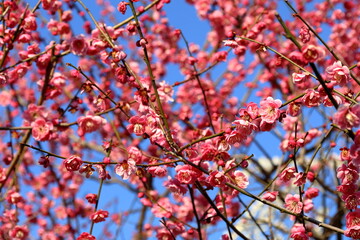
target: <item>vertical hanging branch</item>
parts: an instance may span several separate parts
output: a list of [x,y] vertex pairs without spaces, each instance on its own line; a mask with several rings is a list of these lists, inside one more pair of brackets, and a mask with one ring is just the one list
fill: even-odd
[[[102,188],[105,180],[106,178],[106,165],[104,165],[104,167],[103,171],[105,172],[103,177],[101,179],[99,184],[97,196],[95,204],[94,213],[95,214],[105,214],[103,213],[97,213],[99,204],[100,198],[102,192]],[[110,146],[107,150],[106,157],[109,158],[110,154],[112,149],[111,148],[112,143],[110,140]],[[95,221],[94,222],[94,218],[93,220],[90,227],[89,233],[92,234]]]
[[[0,192],[6,183],[11,174],[15,169],[20,164],[22,159],[25,152],[25,145],[29,140],[31,136],[31,130],[27,130],[24,136],[21,140],[22,141],[20,142],[25,144],[20,144],[19,149],[18,151],[7,170],[5,180],[2,182],[0,182]],[[55,48],[53,48],[52,51],[51,61],[48,64],[46,68],[46,72],[43,86],[40,97],[38,101],[38,106],[43,105],[43,104],[45,100],[45,94],[48,88],[49,82],[52,77],[54,71],[56,66],[57,60],[58,58],[54,55],[55,51]],[[38,7],[34,8],[35,9]]]
[[[200,89],[201,89],[204,100],[205,106],[205,110],[207,114],[209,119],[209,123],[214,133],[216,133],[215,127],[214,126],[212,122],[212,118],[209,105],[208,104],[206,93],[202,85],[201,81],[199,77],[198,71],[194,62],[193,67],[193,68],[195,72],[195,77],[198,83]],[[189,46],[188,42],[185,37],[182,31],[181,30],[181,35],[185,42],[188,53],[190,56],[191,58],[192,56],[192,54],[189,48]]]
[[163,123],[165,128],[165,132],[164,133],[169,144],[173,149],[175,152],[178,148],[172,137],[171,131],[169,127],[169,124],[165,115],[160,98],[158,91],[158,90],[151,66],[150,60],[148,54],[146,44],[147,44],[147,40],[144,36],[142,32],[141,28],[137,15],[133,2],[130,0],[129,3],[131,9],[135,20],[137,30],[140,37],[139,43],[143,49],[144,53],[144,60],[146,64],[151,81],[152,86],[154,90],[157,104],[158,111]]
[[[311,25],[308,24],[296,10],[288,0],[284,0],[284,1],[294,13],[294,16],[301,20],[307,27],[320,41],[332,55],[335,59],[339,61],[341,59],[337,55],[320,36],[311,26]],[[350,74],[350,75],[359,86],[360,84],[360,82],[351,71]],[[341,64],[345,65],[344,63]]]

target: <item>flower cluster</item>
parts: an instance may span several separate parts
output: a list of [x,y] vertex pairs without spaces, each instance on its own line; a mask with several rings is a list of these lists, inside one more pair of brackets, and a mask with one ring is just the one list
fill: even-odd
[[[3,0],[1,5],[0,52],[0,189],[2,202],[0,213],[0,239],[24,240],[35,234],[41,239],[62,239],[95,240],[100,233],[103,239],[117,239],[118,229],[127,229],[121,233],[125,239],[218,239],[222,233],[221,239],[282,239],[285,234],[293,239],[324,238],[312,227],[314,222],[328,234],[342,234],[360,240],[360,192],[358,187],[360,166],[360,63],[360,10],[353,1],[285,1],[293,15],[284,14],[277,0],[242,1],[238,0],[186,0],[186,8],[196,12],[186,10],[186,18],[182,17],[184,1],[157,0],[83,1],[40,0],[36,6],[20,1]],[[331,225],[334,219],[347,224],[344,232]],[[226,222],[228,234],[215,231]],[[174,28],[176,17],[182,18],[182,22]],[[268,216],[268,208],[280,210]],[[246,212],[250,207],[253,214],[249,218]],[[327,201],[315,201],[318,197]]]

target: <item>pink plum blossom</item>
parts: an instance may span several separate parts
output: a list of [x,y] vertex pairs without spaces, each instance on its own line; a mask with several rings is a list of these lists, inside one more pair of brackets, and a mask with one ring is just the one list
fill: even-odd
[[120,176],[125,180],[129,179],[131,175],[135,173],[136,169],[136,163],[133,159],[129,158],[130,159],[124,160],[116,165],[115,168],[115,173]]
[[288,182],[290,180],[295,177],[295,168],[291,167],[287,167],[289,168],[284,169],[280,175],[280,180],[284,182]]
[[118,2],[117,9],[117,10],[123,14],[125,14],[127,7],[128,3],[123,1],[122,0],[119,4]]
[[302,53],[305,59],[309,62],[314,62],[319,59],[325,56],[325,51],[322,47],[318,46],[316,46],[311,44],[309,45],[305,45],[302,49]]
[[186,193],[187,191],[186,185],[181,184],[181,183],[178,179],[174,178],[171,178],[169,175],[168,177],[168,181],[165,181],[163,185],[167,188],[173,193],[178,195],[182,195]]
[[75,55],[84,56],[82,55],[86,54],[88,48],[88,44],[84,36],[82,35],[80,35],[75,37],[71,40],[70,47],[70,51]]
[[299,37],[300,39],[304,44],[309,42],[311,38],[310,30],[306,27],[305,26],[301,27],[299,34]]
[[79,237],[76,238],[76,240],[96,240],[96,238],[92,235],[86,232],[84,232],[80,234]]
[[138,136],[140,136],[146,132],[147,121],[145,116],[140,116],[142,117],[136,116],[134,116],[129,119],[130,125],[127,126],[127,129],[130,131],[128,132],[134,133]]
[[343,129],[347,129],[360,126],[360,104],[357,104],[353,106],[347,105],[349,104],[343,104],[333,116],[334,122],[338,126]]
[[237,171],[234,172],[234,179],[237,186],[243,189],[247,188],[247,187],[249,183],[248,177],[242,172],[237,170]]
[[31,123],[32,131],[32,135],[36,141],[46,141],[50,139],[52,134],[52,131],[54,128],[52,123],[45,120],[46,119],[41,118],[37,118],[34,122]]
[[208,178],[210,185],[218,187],[220,186],[224,186],[227,180],[226,177],[223,172],[216,171],[212,171],[214,172],[211,172]]
[[177,179],[182,183],[187,184],[191,184],[195,182],[201,176],[201,172],[195,168],[189,165],[177,165],[175,169],[177,173],[176,176]]
[[350,79],[350,72],[347,66],[342,66],[342,63],[339,61],[335,62],[334,63],[334,64],[326,68],[327,78],[327,79],[331,81],[335,81],[337,83],[341,86],[344,86]]
[[310,199],[317,197],[319,194],[319,190],[320,189],[311,187],[309,188],[305,191],[305,196]]
[[260,102],[260,106],[259,113],[261,117],[262,121],[263,121],[270,124],[274,123],[280,116],[280,109],[279,109],[282,103],[281,100],[277,99],[275,101],[272,97],[268,97],[268,98]]
[[106,119],[105,119],[100,116],[96,116],[89,114],[88,115],[79,117],[77,120],[78,126],[78,131],[77,131],[79,136],[83,136],[86,134],[84,133],[89,133],[97,130],[107,122]]
[[346,227],[345,236],[351,237],[355,239],[359,239],[360,237],[360,210],[358,209],[354,210],[356,211],[350,212],[346,215]]
[[304,203],[300,202],[300,198],[299,195],[295,194],[296,195],[287,194],[285,198],[285,208],[288,209],[288,210],[298,214],[299,212],[300,214],[303,208],[303,204]]
[[95,213],[91,214],[90,218],[94,223],[98,223],[104,221],[105,221],[109,214],[108,211],[103,210],[99,209],[101,210],[97,210]]
[[292,228],[290,232],[292,232],[291,233],[290,237],[294,239],[295,240],[308,240],[309,238],[307,234],[306,235],[306,230],[303,225],[304,224],[299,223],[296,223]]
[[94,204],[96,203],[98,199],[97,194],[95,194],[89,193],[91,194],[87,194],[85,198],[86,198],[89,203]]
[[28,235],[29,235],[29,231],[27,226],[21,226],[17,225],[12,228],[9,233],[10,237],[14,240],[23,240],[27,239]]
[[321,96],[319,92],[315,90],[311,89],[307,89],[304,96],[302,97],[302,101],[305,106],[310,107],[315,107],[320,105],[321,103]]
[[81,158],[80,157],[76,155],[73,155],[65,159],[63,163],[65,167],[68,171],[75,171],[79,170],[83,162]]
[[278,191],[274,191],[272,192],[266,192],[263,196],[262,198],[268,201],[273,202],[275,201],[278,195]]

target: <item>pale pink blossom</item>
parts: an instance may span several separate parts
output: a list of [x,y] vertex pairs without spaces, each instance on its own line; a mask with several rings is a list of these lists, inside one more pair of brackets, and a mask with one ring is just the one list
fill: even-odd
[[327,78],[328,80],[337,82],[340,86],[344,86],[350,79],[350,71],[347,66],[342,66],[341,60],[336,62],[334,62],[334,64],[326,68]]
[[218,171],[214,171],[209,174],[208,179],[209,184],[215,187],[220,187],[224,186],[227,180],[227,179],[223,172]]
[[0,73],[0,87],[1,87],[5,86],[8,82],[9,78],[8,74],[2,73]]
[[51,132],[53,129],[54,128],[52,123],[45,120],[46,119],[41,118],[37,118],[34,122],[31,123],[32,131],[32,135],[36,141],[46,141],[50,139],[51,137],[52,132]]
[[3,183],[5,181],[6,177],[6,169],[1,166],[0,167],[0,183]]
[[323,58],[325,55],[325,51],[323,47],[313,45],[309,44],[311,45],[305,45],[302,49],[302,53],[305,59],[309,62],[314,62],[319,59]]
[[64,22],[58,22],[58,28],[59,34],[63,35],[64,34],[69,34],[70,32],[70,25],[68,23]]
[[263,121],[270,124],[274,123],[280,116],[280,109],[279,109],[282,104],[281,100],[277,99],[275,101],[272,97],[268,97],[268,98],[260,102],[260,106],[259,113],[261,117],[262,121]]
[[275,201],[279,193],[277,192],[279,191],[275,191],[271,192],[267,192],[264,194],[262,198],[268,201],[273,202]]
[[242,172],[238,170],[234,172],[234,179],[237,186],[243,189],[247,188],[248,184],[249,184],[248,177]]
[[169,230],[161,228],[157,229],[156,230],[156,239],[170,239],[174,238],[170,231]]
[[174,178],[171,178],[169,175],[168,177],[168,181],[165,181],[163,185],[173,193],[177,195],[184,195],[187,191],[186,185],[181,184],[181,183],[178,179]]
[[154,128],[151,133],[151,135],[150,139],[151,143],[155,143],[160,145],[163,146],[168,146],[168,142],[165,136],[164,135],[163,131],[159,128]]
[[227,58],[228,55],[227,51],[218,51],[220,52],[216,52],[213,56],[211,61],[214,62],[225,62]]
[[128,131],[131,133],[135,133],[135,135],[140,136],[146,132],[147,122],[147,120],[145,116],[134,116],[129,119],[130,126],[129,124],[127,127]]
[[105,119],[100,116],[95,116],[91,114],[87,114],[89,115],[79,117],[77,121],[78,125],[78,130],[77,132],[79,136],[84,136],[86,132],[87,133],[92,132],[97,130],[107,122],[106,119]]
[[79,173],[85,173],[86,178],[88,178],[92,175],[95,170],[92,166],[91,164],[83,164],[79,170]]
[[245,112],[250,116],[252,120],[256,119],[258,117],[259,113],[259,108],[257,104],[253,102],[251,102],[246,105],[246,111],[243,111],[243,109],[240,109],[239,113],[241,116],[245,114]]
[[241,144],[245,142],[247,138],[251,135],[252,132],[258,128],[258,126],[252,122],[240,118],[232,122],[235,124],[236,128],[235,130],[226,131],[225,136],[225,140],[231,145],[235,144],[236,143]]
[[56,35],[59,34],[59,22],[52,19],[49,19],[51,20],[47,23],[47,27],[49,31],[50,31],[52,35]]
[[141,163],[143,160],[143,155],[139,148],[138,148],[134,146],[131,146],[127,148],[128,156],[129,159],[131,159],[135,160],[136,164]]
[[295,168],[291,167],[287,167],[289,168],[284,169],[280,175],[279,177],[281,181],[286,182],[287,182],[291,179],[295,177],[295,172],[296,174]]
[[311,211],[313,209],[314,205],[312,200],[310,199],[305,199],[304,201],[304,205],[303,209],[305,213],[307,213]]
[[133,159],[129,158],[130,159],[124,160],[120,163],[115,166],[115,173],[120,176],[125,180],[129,179],[131,175],[135,173],[136,171],[136,163]]
[[173,214],[174,210],[173,206],[170,201],[169,198],[160,198],[152,208],[151,211],[154,215],[155,216],[159,218],[165,217],[168,218]]
[[340,157],[341,161],[350,161],[351,159],[349,148],[343,147],[344,148],[340,148],[341,154],[340,152]]
[[171,85],[167,84],[165,81],[161,81],[163,82],[160,82],[160,85],[158,89],[159,96],[161,100],[161,101],[168,102],[172,102],[175,100],[172,97],[174,91]]
[[42,7],[46,10],[47,10],[51,11],[56,12],[58,8],[62,6],[62,3],[61,2],[56,0],[57,1],[51,0],[41,0],[42,4]]
[[301,213],[303,207],[303,203],[301,202],[300,201],[300,196],[297,194],[294,195],[288,194],[287,195],[285,198],[285,208],[292,212],[297,213],[297,214]]
[[311,89],[307,89],[304,96],[302,97],[302,101],[305,106],[310,107],[315,107],[320,105],[321,103],[321,96],[319,92],[315,90]]
[[61,16],[61,20],[65,22],[68,22],[72,20],[73,19],[72,12],[71,10],[65,10],[67,11],[63,11]]
[[211,1],[209,0],[197,0],[199,1],[195,1],[195,7],[200,18],[205,18],[208,13],[209,9],[210,11],[211,5]]
[[186,184],[190,184],[195,183],[195,182],[202,174],[199,170],[189,165],[177,165],[175,169],[177,173],[175,177],[182,183]]
[[6,107],[4,106],[10,106],[12,102],[12,95],[13,95],[12,91],[3,91],[1,92],[0,93],[0,106]]
[[293,102],[289,104],[286,113],[290,115],[291,116],[295,117],[299,115],[301,112],[301,103],[295,102]]
[[27,33],[22,33],[21,35],[20,33],[19,39],[18,41],[22,43],[30,43],[33,39],[31,35]]
[[306,182],[306,174],[303,172],[298,172],[300,173],[295,173],[295,179],[294,184],[297,186],[301,186],[305,184]]
[[[50,83],[49,83],[51,87],[50,86],[47,92],[46,90],[46,98],[49,99],[53,99],[63,93],[63,89],[65,86],[66,82],[65,78],[61,73],[57,72],[55,72],[53,77],[50,81]],[[42,79],[37,82],[37,83],[41,89],[44,85],[44,80]]]
[[337,169],[337,177],[341,180],[341,184],[345,185],[348,184],[352,183],[356,183],[359,178],[359,168],[356,166],[352,164],[347,165],[343,164],[342,165],[342,166]]
[[351,128],[360,126],[360,104],[357,104],[353,106],[351,106],[348,104],[343,104],[334,115],[333,118],[333,122],[341,128],[344,129],[349,129]]
[[292,234],[289,236],[295,240],[308,240],[309,238],[307,234],[306,235],[306,230],[303,225],[304,224],[299,223],[295,223],[290,232]]
[[51,59],[51,55],[47,53],[46,53],[42,55],[37,58],[36,62],[36,66],[40,69],[45,70],[49,63]]
[[35,121],[37,118],[41,118],[46,119],[49,115],[49,110],[47,109],[43,106],[38,106],[34,104],[29,104],[27,108],[24,112],[23,114],[23,118],[28,121],[31,122]]
[[305,73],[293,73],[292,76],[293,83],[298,84],[304,83],[305,82],[309,80],[310,76],[307,72],[303,72]]
[[[330,99],[329,98],[327,94],[326,96],[324,96],[323,102],[324,106],[329,107],[333,107],[334,105]],[[338,105],[344,104],[343,103],[343,101],[341,97],[337,95],[333,95],[332,94],[333,98],[337,104]]]
[[152,167],[148,167],[147,171],[154,177],[164,177],[168,175],[168,172],[166,168],[162,166],[150,166]]

